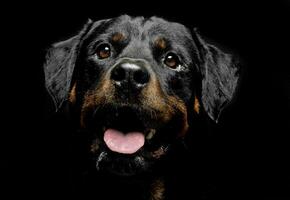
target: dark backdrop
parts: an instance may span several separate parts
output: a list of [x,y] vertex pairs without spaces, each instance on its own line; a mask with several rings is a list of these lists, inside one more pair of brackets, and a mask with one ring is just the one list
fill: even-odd
[[1,102],[2,107],[1,156],[1,185],[6,185],[2,189],[11,194],[26,194],[30,196],[36,195],[35,191],[39,191],[45,196],[47,192],[53,195],[58,191],[65,191],[66,186],[70,181],[68,162],[65,154],[68,141],[66,136],[59,132],[52,132],[47,131],[49,127],[44,121],[46,111],[45,102],[46,94],[44,88],[42,65],[44,61],[45,50],[50,44],[67,38],[75,34],[89,18],[96,20],[117,16],[122,14],[150,16],[155,15],[182,23],[191,28],[198,27],[201,33],[223,49],[236,53],[242,58],[244,71],[242,82],[235,102],[222,115],[221,122],[211,139],[213,144],[213,154],[216,162],[212,167],[218,178],[214,182],[214,187],[227,197],[227,190],[236,197],[253,194],[260,197],[279,196],[289,196],[290,183],[289,146],[290,136],[289,121],[290,101],[289,48],[290,2],[284,1],[273,3],[255,3],[243,1],[231,1],[227,2],[203,1],[186,3],[181,1],[144,1],[127,2],[99,1],[92,3],[81,1],[77,3],[57,3],[49,2],[25,4],[15,3],[2,8],[9,12],[3,12],[1,17],[3,21],[1,31],[3,59],[1,66]]

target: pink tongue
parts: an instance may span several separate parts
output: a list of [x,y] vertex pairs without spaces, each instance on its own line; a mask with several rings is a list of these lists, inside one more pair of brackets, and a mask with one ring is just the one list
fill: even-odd
[[145,140],[144,135],[140,132],[129,132],[125,134],[117,130],[113,129],[109,129],[105,131],[104,136],[104,140],[109,149],[115,152],[126,154],[132,154],[139,150],[144,144]]

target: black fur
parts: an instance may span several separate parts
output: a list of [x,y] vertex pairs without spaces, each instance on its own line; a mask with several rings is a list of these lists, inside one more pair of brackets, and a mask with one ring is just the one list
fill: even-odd
[[[107,74],[124,58],[132,58],[141,60],[151,76],[157,77],[162,93],[168,96],[176,96],[186,107],[189,128],[186,135],[197,126],[194,122],[202,114],[193,112],[193,106],[195,97],[201,104],[201,112],[205,112],[211,119],[217,122],[223,108],[232,100],[237,86],[239,75],[239,70],[235,60],[231,55],[223,52],[216,47],[204,41],[196,30],[191,31],[182,25],[177,23],[168,22],[160,18],[153,17],[147,20],[142,17],[133,18],[128,16],[122,16],[115,18],[94,22],[90,20],[78,34],[70,39],[56,44],[48,51],[46,62],[44,66],[46,87],[54,101],[57,110],[66,104],[74,82],[78,83],[76,95],[77,102],[71,115],[78,115],[82,112],[81,107],[85,95],[88,91],[92,92],[101,84],[100,79]],[[114,116],[115,112],[125,118],[129,118],[129,124],[123,120],[119,122],[129,126],[140,123],[146,127],[149,126],[158,127],[161,122],[153,120],[148,113],[149,108],[139,108],[141,99],[134,93],[129,95],[127,91],[123,90],[117,94],[117,101],[97,106],[93,114],[97,119],[85,119],[92,121],[107,125],[107,120],[114,124],[116,120]],[[105,158],[96,157],[97,165],[100,169],[99,160],[103,159],[101,167],[106,168],[118,168],[118,173],[127,175],[128,165],[138,176],[136,180],[141,178],[148,182],[148,177],[142,175],[149,173],[158,177],[158,172],[162,173],[163,167],[168,165],[170,159],[166,158],[154,168],[151,167],[152,159],[148,159],[143,151],[140,155],[146,161],[137,161],[131,157],[124,157],[120,155],[110,155]],[[110,43],[113,54],[106,60],[95,59],[96,47],[103,42]],[[175,70],[166,67],[163,62],[165,55],[169,52],[175,52],[181,61],[181,67]],[[161,125],[164,132],[175,132],[180,127],[180,113],[169,122]],[[120,32],[126,35],[125,39],[116,44],[108,39],[114,32]],[[166,38],[166,48],[161,50],[156,48],[153,41],[158,37]],[[172,146],[177,145],[172,136],[165,135],[160,138],[161,142]],[[93,133],[94,128],[88,127],[84,130],[75,123],[75,128],[89,133],[89,138],[93,141],[97,136]],[[133,97],[127,104],[131,104],[128,112],[121,106],[123,99],[129,99]],[[167,156],[169,157],[178,154],[172,147]],[[107,155],[108,150],[102,150],[102,156]],[[88,182],[95,183],[91,176]],[[79,123],[79,116],[74,121]],[[134,121],[136,117],[141,119]],[[133,115],[128,117],[128,113]],[[149,190],[147,184],[145,188]]]
[[212,45],[205,42],[198,33],[195,29],[193,36],[194,40],[199,48],[199,52],[201,61],[201,65],[200,70],[202,78],[202,102],[207,113],[212,119],[217,121],[222,110],[232,99],[238,83],[239,73],[239,67],[237,59],[231,55],[223,52],[216,47]]

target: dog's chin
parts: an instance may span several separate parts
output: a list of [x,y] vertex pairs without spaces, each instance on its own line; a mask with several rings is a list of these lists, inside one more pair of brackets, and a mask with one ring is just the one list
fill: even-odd
[[146,140],[144,146],[132,154],[125,154],[113,151],[106,146],[105,142],[99,143],[99,151],[93,155],[94,164],[97,170],[101,172],[113,175],[122,176],[135,176],[145,174],[152,173],[154,169],[158,164],[162,162],[163,158],[165,158],[168,152],[170,144],[163,144],[158,147],[154,147],[152,150],[152,146]]
[[96,166],[97,170],[102,172],[111,174],[119,176],[132,176],[150,172],[151,170],[152,165],[152,161],[150,161],[146,160],[143,156],[139,154],[128,156],[116,153],[113,153],[107,150],[108,151],[102,151],[97,157],[96,162]]

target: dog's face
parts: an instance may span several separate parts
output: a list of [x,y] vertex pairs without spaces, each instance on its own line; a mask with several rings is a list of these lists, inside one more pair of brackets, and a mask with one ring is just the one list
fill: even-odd
[[221,109],[232,97],[237,81],[236,68],[232,61],[231,56],[223,53],[213,46],[206,44],[195,32],[191,32],[181,24],[173,23],[155,17],[148,19],[122,16],[117,18],[88,23],[78,35],[66,41],[56,44],[48,54],[45,70],[47,87],[58,108],[67,98],[71,112],[77,122],[79,128],[89,133],[91,140],[89,144],[91,152],[94,156],[96,168],[121,175],[132,175],[147,171],[166,154],[172,143],[188,134],[189,126],[192,126],[192,118],[197,117],[202,108],[212,119],[217,120]]

